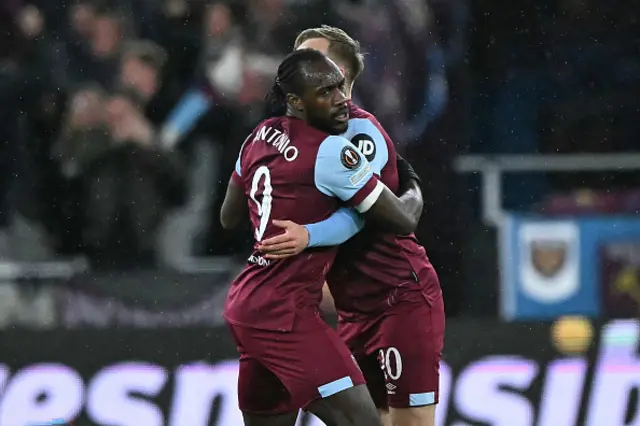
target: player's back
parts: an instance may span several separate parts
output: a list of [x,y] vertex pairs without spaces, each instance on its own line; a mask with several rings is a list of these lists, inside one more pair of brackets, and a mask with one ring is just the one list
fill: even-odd
[[[301,223],[313,223],[327,218],[339,208],[337,199],[324,194],[316,188],[314,173],[319,147],[328,135],[307,125],[301,120],[287,116],[268,119],[258,125],[243,145],[233,177],[235,183],[243,186],[248,199],[250,215],[255,240],[259,241],[281,233],[281,228],[273,227],[272,219],[289,220]],[[234,324],[263,329],[287,331],[291,329],[296,309],[318,305],[321,299],[321,288],[327,272],[335,257],[337,248],[323,248],[306,251],[299,255],[277,261],[265,259],[255,250],[248,259],[248,264],[233,283],[225,307],[225,319]]]
[[[434,274],[433,268],[428,259],[425,251],[413,234],[405,236],[379,232],[367,228],[342,245],[327,279],[340,316],[346,319],[378,313],[388,308],[390,304],[404,300],[409,301],[432,299],[441,296],[440,284],[430,279]],[[382,182],[395,193],[398,189],[397,156],[395,146],[386,132],[373,115],[350,103],[350,117],[348,130],[342,136],[356,145],[371,164],[374,173],[378,174]]]

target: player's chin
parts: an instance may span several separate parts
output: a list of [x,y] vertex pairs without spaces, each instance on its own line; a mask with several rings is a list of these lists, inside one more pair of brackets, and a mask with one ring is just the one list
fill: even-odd
[[347,130],[348,126],[348,121],[343,121],[345,122],[334,120],[331,124],[330,129],[331,127],[331,133],[334,134],[341,134],[345,132]]

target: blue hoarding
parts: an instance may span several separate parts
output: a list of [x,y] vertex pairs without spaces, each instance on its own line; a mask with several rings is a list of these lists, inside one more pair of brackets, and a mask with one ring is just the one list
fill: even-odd
[[640,241],[640,219],[627,217],[548,218],[540,216],[522,215],[509,213],[500,231],[501,295],[501,316],[506,319],[548,319],[570,314],[598,317],[602,314],[602,275],[601,248],[608,243]]

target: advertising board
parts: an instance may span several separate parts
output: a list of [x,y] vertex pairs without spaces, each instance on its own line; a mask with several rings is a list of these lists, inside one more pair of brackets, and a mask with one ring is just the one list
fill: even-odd
[[602,276],[602,289],[603,313],[608,318],[640,318],[640,238],[636,241],[620,241],[612,242],[602,245],[600,252],[600,264]]
[[[637,246],[640,242],[640,221],[636,218],[614,217],[586,217],[566,219],[559,219],[509,213],[500,231],[501,317],[507,320],[550,320],[563,315],[583,315],[596,319],[619,310],[617,304],[626,305],[622,309],[628,318],[637,318],[634,299],[636,290],[628,286],[622,289],[619,284],[630,284],[631,269],[638,266]],[[611,286],[613,276],[621,272],[624,280],[617,280],[617,285]]]
[[[79,426],[88,425],[123,426],[240,426],[243,422],[237,406],[236,382],[238,371],[235,348],[224,328],[154,331],[124,330],[25,332],[3,332],[0,336],[0,426],[32,426],[50,424],[61,420]],[[585,320],[568,318],[554,324],[451,321],[448,325],[445,354],[441,370],[441,402],[438,408],[437,426],[578,426],[640,425],[638,390],[640,386],[640,358],[638,354],[640,321],[620,320],[597,327]],[[322,422],[310,415],[300,415],[298,426],[321,426]]]

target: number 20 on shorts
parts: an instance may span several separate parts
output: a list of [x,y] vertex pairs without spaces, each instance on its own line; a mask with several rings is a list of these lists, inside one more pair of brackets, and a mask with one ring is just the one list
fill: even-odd
[[379,350],[378,357],[379,363],[385,377],[385,380],[391,379],[392,380],[397,380],[401,377],[402,371],[402,359],[400,354],[396,347],[390,347],[385,349],[384,348]]

